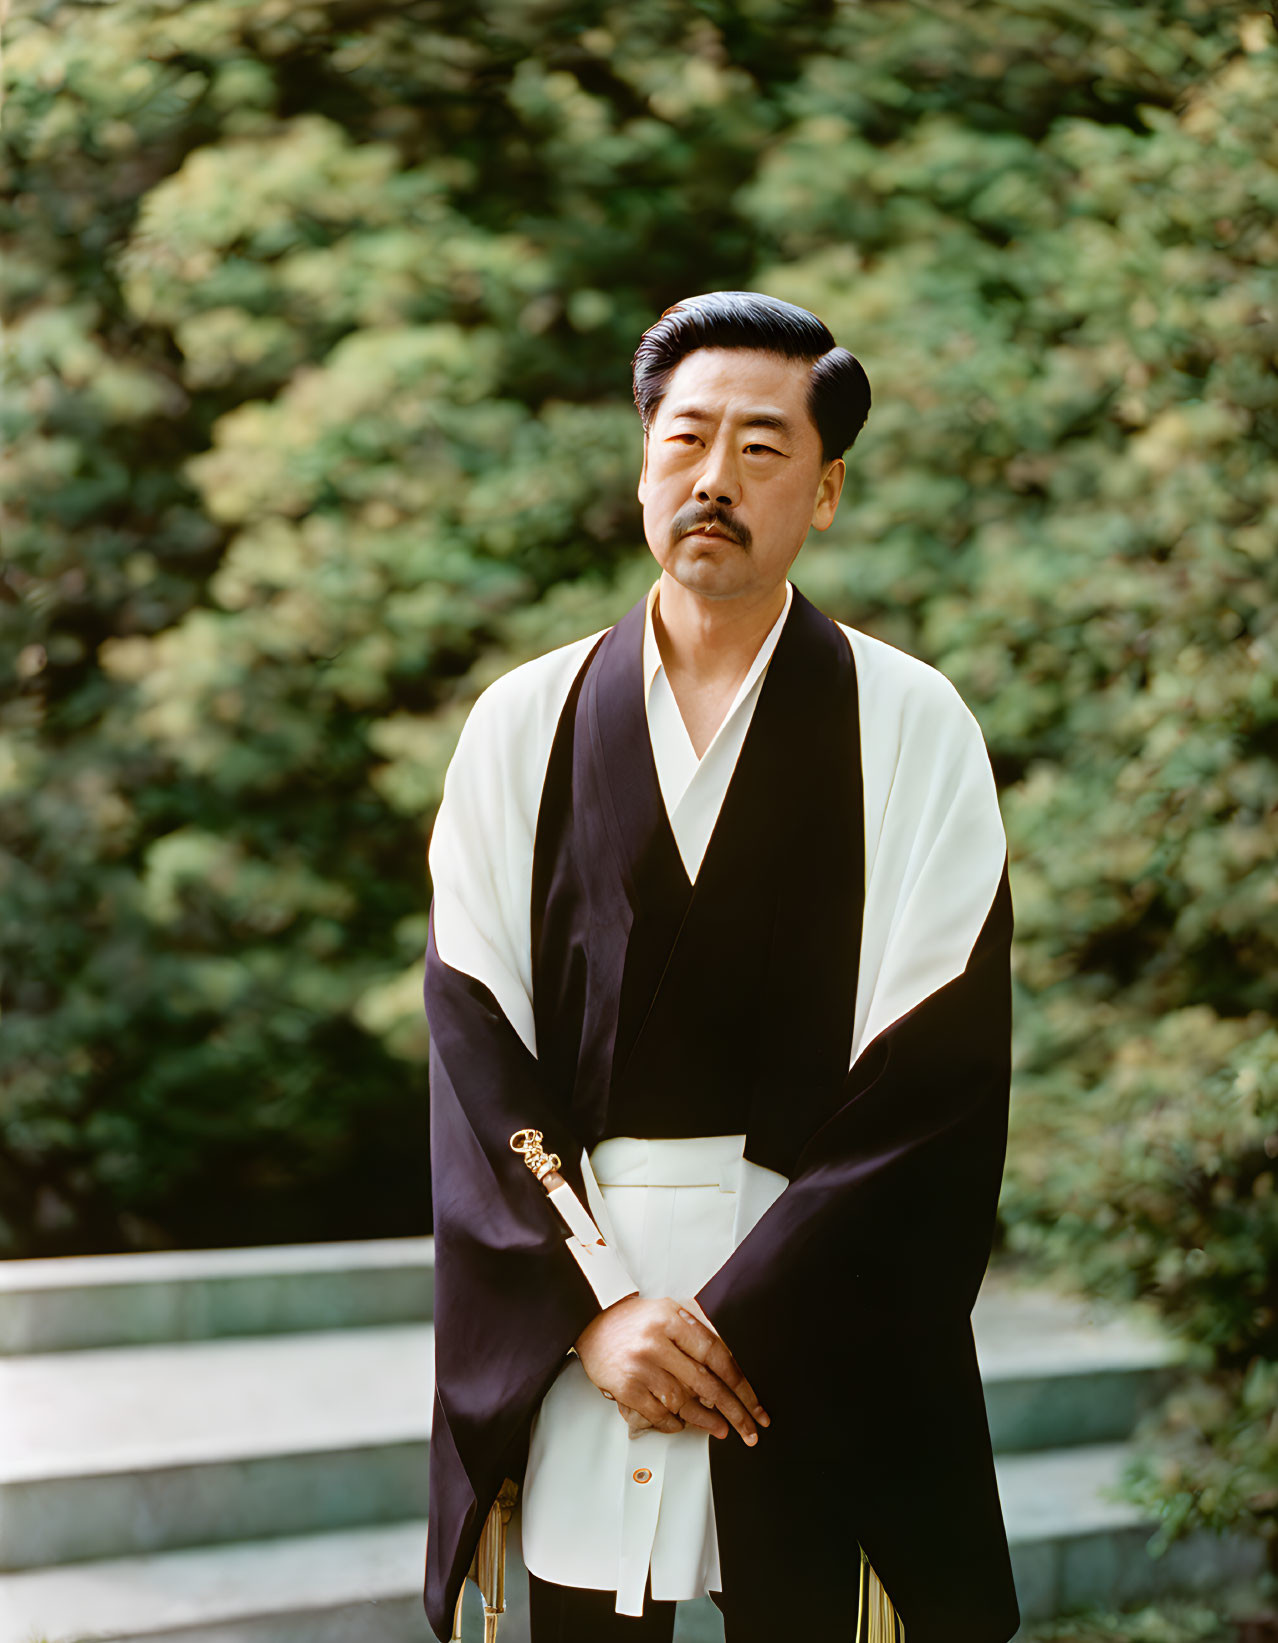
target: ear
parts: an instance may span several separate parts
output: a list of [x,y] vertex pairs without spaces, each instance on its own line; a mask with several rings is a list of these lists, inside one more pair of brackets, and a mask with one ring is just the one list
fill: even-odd
[[637,498],[642,503],[645,499],[645,493],[647,486],[647,475],[649,442],[647,430],[644,431],[643,454],[640,478],[637,489]]
[[811,525],[818,530],[827,530],[833,521],[841,493],[846,472],[846,462],[840,457],[830,463],[822,476],[814,502]]

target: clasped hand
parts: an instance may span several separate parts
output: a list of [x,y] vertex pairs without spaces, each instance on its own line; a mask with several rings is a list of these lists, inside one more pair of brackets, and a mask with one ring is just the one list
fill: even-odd
[[591,1320],[574,1344],[589,1380],[613,1397],[632,1434],[652,1428],[670,1434],[695,1425],[722,1439],[734,1427],[749,1446],[757,1442],[757,1425],[770,1425],[770,1419],[730,1351],[709,1324],[695,1300],[682,1303],[671,1298],[645,1298],[634,1295],[612,1304]]

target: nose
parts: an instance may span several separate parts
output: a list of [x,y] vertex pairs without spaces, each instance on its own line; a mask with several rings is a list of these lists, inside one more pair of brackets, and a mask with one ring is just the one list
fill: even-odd
[[740,484],[732,451],[728,440],[717,440],[707,449],[705,462],[696,481],[694,493],[700,503],[708,505],[714,503],[727,507],[735,506],[740,501]]

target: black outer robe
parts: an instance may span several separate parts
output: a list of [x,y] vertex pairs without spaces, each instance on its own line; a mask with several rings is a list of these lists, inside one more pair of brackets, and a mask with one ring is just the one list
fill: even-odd
[[[643,602],[589,647],[560,697],[539,794],[476,806],[459,819],[478,872],[495,872],[506,802],[536,831],[527,893],[536,1056],[483,979],[440,958],[432,917],[425,992],[431,1035],[431,1148],[435,1212],[437,1360],[425,1601],[433,1631],[444,1640],[480,1528],[504,1476],[522,1479],[533,1415],[598,1301],[566,1248],[558,1216],[507,1140],[516,1128],[539,1127],[584,1203],[581,1155],[605,1136],[746,1133],[745,1156],[790,1178],[786,1189],[697,1296],[773,1417],[752,1450],[733,1437],[709,1446],[726,1613],[782,1635],[820,1634],[844,1607],[858,1541],[893,1601],[911,1643],[1004,1643],[1019,1621],[969,1317],[989,1254],[1006,1141],[1009,1072],[1011,911],[1006,868],[990,858],[990,820],[953,792],[994,792],[980,735],[945,680],[916,662],[905,707],[872,677],[862,690],[849,637],[796,591],[695,885],[689,883],[666,818],[648,737],[642,680]],[[922,856],[943,874],[972,874],[975,900],[954,973],[892,1017],[850,1061],[858,994],[892,969],[896,929],[928,940],[928,873],[907,881],[868,976],[863,942],[867,849],[861,745],[872,724],[877,739],[931,740],[921,756],[902,755],[896,800],[872,801],[878,829],[917,829],[896,857]],[[938,897],[936,942],[954,946],[955,908]],[[529,735],[511,687],[503,693],[513,738]],[[907,809],[909,780],[922,781],[917,818]],[[873,714],[901,717],[886,733]]]

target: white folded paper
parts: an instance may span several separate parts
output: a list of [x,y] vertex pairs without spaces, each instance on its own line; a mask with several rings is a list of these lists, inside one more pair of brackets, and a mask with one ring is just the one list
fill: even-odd
[[638,1293],[638,1288],[615,1251],[606,1241],[568,1183],[564,1182],[547,1194],[570,1230],[567,1245],[604,1308],[625,1297]]

